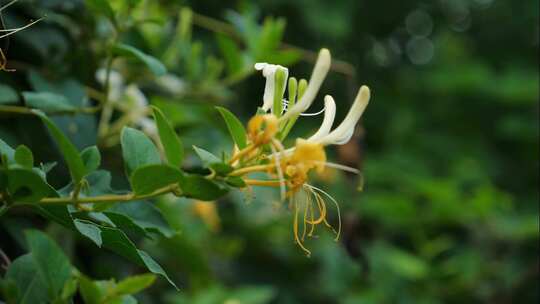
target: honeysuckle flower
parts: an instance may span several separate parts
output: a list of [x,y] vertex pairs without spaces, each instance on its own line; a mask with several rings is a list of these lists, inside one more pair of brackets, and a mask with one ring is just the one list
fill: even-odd
[[[310,172],[322,174],[326,166],[359,174],[357,169],[329,162],[326,157],[324,146],[343,144],[349,141],[357,123],[364,111],[370,99],[370,90],[365,86],[361,87],[346,117],[336,128],[332,130],[336,112],[336,103],[330,94],[324,97],[324,116],[321,124],[317,131],[307,139],[297,138],[294,146],[285,149],[282,142],[296,121],[312,104],[331,66],[330,52],[326,49],[321,49],[309,82],[302,79],[298,83],[293,76],[289,82],[289,94],[290,104],[284,103],[289,108],[279,112],[274,109],[281,104],[285,82],[279,84],[279,89],[276,89],[276,73],[282,67],[265,63],[258,63],[255,68],[262,71],[267,80],[263,100],[263,109],[266,113],[271,108],[273,114],[256,115],[248,122],[247,129],[248,144],[246,148],[234,150],[229,162],[235,169],[229,175],[242,177],[257,172],[266,173],[270,179],[264,180],[243,179],[248,186],[271,186],[280,188],[283,200],[287,197],[290,206],[294,211],[293,232],[295,241],[309,256],[310,252],[303,244],[305,236],[312,236],[317,225],[326,226],[336,233],[336,241],[340,236],[341,219],[337,202],[327,193],[309,183]],[[336,206],[339,227],[335,230],[328,222],[328,200]]]
[[269,110],[273,109],[276,87],[278,87],[276,83],[276,75],[278,71],[282,71],[286,76],[282,79],[282,83],[278,86],[282,88],[282,92],[278,92],[279,96],[283,96],[286,86],[288,75],[288,69],[280,65],[271,64],[265,63],[256,63],[254,66],[255,69],[261,71],[266,80],[265,88],[263,98],[263,105],[261,108],[266,112]]

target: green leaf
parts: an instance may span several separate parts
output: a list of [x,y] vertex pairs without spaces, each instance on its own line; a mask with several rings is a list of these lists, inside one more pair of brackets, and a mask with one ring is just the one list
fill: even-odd
[[58,245],[45,234],[36,230],[30,230],[25,233],[30,250],[37,267],[39,274],[44,280],[46,282],[49,295],[52,299],[56,298],[62,291],[65,284],[71,275],[71,265],[68,259]]
[[113,49],[113,53],[117,55],[128,57],[132,57],[137,59],[143,63],[157,76],[161,76],[166,74],[167,70],[165,66],[156,58],[147,54],[132,46],[120,43],[120,44],[115,45]]
[[220,50],[225,60],[227,66],[228,74],[231,75],[235,75],[242,71],[244,65],[241,51],[239,47],[235,42],[235,41],[222,34],[217,33],[216,36],[217,43]]
[[91,240],[99,247],[101,247],[103,243],[101,236],[101,230],[95,225],[83,220],[75,219],[73,222],[76,228],[81,234],[85,236]]
[[82,297],[85,304],[108,304],[125,303],[127,302],[117,301],[121,299],[108,294],[116,287],[114,280],[115,279],[107,280],[94,281],[84,275],[80,275],[79,277],[80,293]]
[[80,293],[85,304],[98,304],[102,303],[102,300],[105,294],[105,292],[101,286],[95,282],[83,275],[82,274],[79,278]]
[[18,96],[15,90],[14,90],[10,87],[6,85],[0,84],[0,104],[5,104],[16,103],[18,100]]
[[246,184],[242,178],[238,176],[229,176],[225,178],[225,182],[229,185],[233,187],[240,188],[242,188],[246,186]]
[[213,154],[206,150],[193,145],[192,147],[201,160],[203,164],[203,166],[207,168],[211,167],[212,164],[220,163],[224,162],[222,160]]
[[159,152],[151,140],[142,132],[132,128],[124,127],[121,134],[121,138],[122,152],[125,164],[126,174],[129,178],[134,170],[144,165],[161,163]]
[[188,197],[205,201],[210,201],[215,200],[223,196],[228,193],[228,189],[223,185],[207,179],[202,176],[198,175],[185,175],[182,180],[181,187],[183,194]]
[[61,95],[49,92],[23,92],[22,94],[24,99],[29,107],[36,108],[42,110],[46,112],[51,112],[72,111],[76,108],[70,103],[66,97]]
[[243,125],[237,117],[227,109],[218,106],[216,108],[220,113],[225,121],[230,134],[239,149],[245,148],[247,144],[246,141],[246,131]]
[[79,153],[75,147],[60,130],[45,114],[39,111],[34,111],[42,120],[48,128],[51,134],[56,141],[65,159],[69,169],[72,179],[76,185],[79,183],[86,173],[86,169],[81,157]]
[[209,167],[215,171],[217,175],[224,176],[225,176],[233,171],[234,169],[233,167],[225,163],[215,163],[211,165]]
[[5,275],[5,279],[13,281],[18,290],[17,295],[17,303],[24,304],[45,303],[49,301],[49,298],[47,292],[47,284],[42,276],[39,275],[38,269],[36,263],[35,263],[31,253],[19,257],[11,263]]
[[234,170],[233,167],[225,163],[215,155],[199,147],[193,146],[194,150],[202,161],[204,167],[211,169],[217,173],[217,174],[222,176],[226,175]]
[[262,60],[266,61],[268,55],[271,54],[278,48],[282,38],[285,27],[285,19],[281,18],[276,19],[270,18],[266,18],[258,35],[258,42],[256,46],[256,61]]
[[118,229],[113,227],[109,227],[98,225],[90,221],[84,220],[77,220],[88,225],[92,225],[99,229],[103,247],[107,248],[118,254],[139,265],[147,268],[151,272],[162,276],[172,285],[176,288],[176,286],[157,262],[156,262],[145,252],[136,248],[135,244],[127,237],[125,233]]
[[14,157],[16,162],[17,163],[26,168],[31,169],[33,166],[34,161],[32,152],[29,148],[23,145],[19,145],[15,151]]
[[152,107],[155,119],[157,126],[160,139],[163,146],[168,163],[175,167],[179,168],[181,166],[184,154],[182,142],[181,142],[176,133],[161,111],[156,107]]
[[86,171],[87,174],[92,172],[98,169],[100,165],[101,161],[101,155],[97,146],[92,146],[84,149],[81,153],[81,157],[83,161]]
[[54,191],[35,170],[24,168],[12,168],[6,171],[8,183],[8,189],[14,201],[27,202],[35,202],[49,195]]
[[0,293],[3,297],[3,300],[7,303],[16,303],[18,298],[19,290],[16,283],[13,279],[9,279],[5,277],[2,279],[0,279]]
[[300,51],[293,49],[285,49],[287,50],[283,50],[275,51],[272,53],[266,55],[267,60],[265,61],[285,66],[289,66],[297,62],[302,58],[302,54]]
[[115,15],[113,10],[111,6],[110,5],[108,0],[86,0],[86,4],[88,5],[90,9],[96,12],[104,15],[112,21],[115,22]]
[[120,223],[121,217],[132,222],[135,225],[143,229],[147,232],[158,233],[165,237],[172,237],[175,233],[168,224],[160,210],[150,203],[145,201],[136,201],[122,204],[117,204],[113,206],[105,212],[105,215],[112,220],[114,224],[122,228],[122,223]]
[[78,286],[78,281],[76,278],[72,278],[68,280],[64,286],[60,296],[61,299],[65,301],[71,299],[77,290]]
[[8,163],[11,163],[15,161],[14,158],[15,150],[4,141],[1,138],[0,141],[0,155],[6,155],[8,160]]
[[149,194],[159,189],[175,183],[178,183],[182,177],[182,174],[180,170],[170,166],[169,165],[158,165],[148,165],[140,167],[133,172],[130,180],[132,188],[135,194],[140,195]]
[[156,276],[152,274],[144,274],[142,275],[138,275],[129,277],[119,282],[118,283],[115,288],[112,289],[112,293],[115,295],[128,295],[137,293],[147,288],[155,282]]

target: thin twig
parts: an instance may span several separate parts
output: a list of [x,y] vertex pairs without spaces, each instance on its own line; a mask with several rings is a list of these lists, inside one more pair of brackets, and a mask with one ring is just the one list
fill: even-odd
[[176,192],[179,188],[179,184],[172,184],[154,191],[152,193],[141,195],[136,195],[135,193],[131,193],[119,195],[106,195],[91,197],[80,197],[75,201],[72,196],[66,197],[62,197],[44,198],[37,203],[45,205],[71,205],[93,203],[99,203],[122,202],[129,202],[139,200],[146,199],[154,197],[168,193]]

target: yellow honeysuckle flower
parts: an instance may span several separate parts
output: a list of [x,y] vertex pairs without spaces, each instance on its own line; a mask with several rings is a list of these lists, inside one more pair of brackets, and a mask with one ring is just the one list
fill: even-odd
[[[290,207],[294,213],[293,235],[296,243],[309,256],[310,252],[303,244],[305,237],[313,236],[316,226],[321,225],[326,226],[336,233],[336,241],[339,237],[341,225],[339,206],[335,199],[321,189],[309,184],[309,174],[313,170],[319,174],[323,173],[325,166],[359,174],[357,169],[329,162],[326,157],[324,146],[343,144],[349,141],[359,120],[368,104],[370,97],[370,89],[366,86],[361,87],[348,113],[339,126],[332,130],[336,112],[336,104],[332,96],[326,95],[324,99],[324,117],[319,129],[307,139],[297,138],[293,147],[285,148],[282,142],[299,116],[314,116],[320,113],[303,113],[313,102],[331,66],[331,55],[327,49],[321,49],[309,82],[297,93],[296,86],[289,88],[289,97],[292,101],[297,95],[299,99],[289,107],[284,107],[280,113],[257,115],[250,119],[247,126],[248,146],[241,150],[235,149],[229,163],[235,168],[229,175],[242,177],[247,186],[263,186],[280,187],[282,200],[288,199]],[[265,112],[279,105],[279,99],[273,95],[284,93],[288,71],[283,67],[266,63],[257,63],[255,68],[262,71],[267,79],[262,110]],[[338,225],[336,230],[328,222],[327,201],[333,202],[337,211]],[[244,177],[254,172],[265,173],[271,178],[267,180],[255,180]],[[284,83],[280,83],[279,90],[276,89],[276,72],[281,70],[286,71]],[[279,91],[283,86],[283,92]]]

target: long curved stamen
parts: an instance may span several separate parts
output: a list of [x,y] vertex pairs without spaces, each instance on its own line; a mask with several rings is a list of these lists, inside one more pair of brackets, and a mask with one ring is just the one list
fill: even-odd
[[302,238],[301,236],[302,241],[304,241],[307,230],[307,226],[308,220],[307,218],[308,212],[311,206],[311,200],[309,196],[308,196],[306,205],[305,206],[304,210],[303,223],[304,223],[303,227]]
[[298,115],[303,116],[315,116],[319,115],[324,112],[325,112],[325,108],[321,109],[320,111],[312,113],[301,113]]
[[314,190],[318,191],[327,197],[333,202],[336,207],[338,216],[338,229],[336,233],[336,236],[335,241],[339,240],[339,239],[341,232],[341,228],[342,224],[340,210],[339,205],[335,199],[326,192],[323,190],[314,186],[306,184],[306,186],[307,186]]
[[314,161],[314,163],[324,165],[324,166],[340,170],[356,174],[360,174],[360,170],[359,170],[355,168],[339,164],[330,162],[326,162]]
[[313,193],[315,198],[315,200],[319,209],[319,218],[313,221],[308,221],[309,224],[317,225],[321,223],[325,220],[326,216],[326,207],[324,203],[319,195],[315,193]]
[[311,255],[311,251],[306,248],[299,237],[298,232],[298,224],[299,226],[298,217],[298,213],[299,211],[297,199],[295,194],[293,197],[293,203],[295,211],[294,221],[293,226],[293,231],[295,239],[296,242],[301,249],[306,253],[308,257]]

